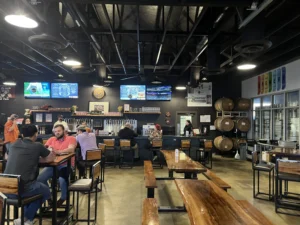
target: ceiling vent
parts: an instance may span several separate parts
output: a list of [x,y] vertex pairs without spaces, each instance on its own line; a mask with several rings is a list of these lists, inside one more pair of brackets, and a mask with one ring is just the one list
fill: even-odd
[[53,36],[48,34],[42,34],[40,35],[34,35],[29,37],[28,39],[31,44],[39,48],[47,50],[59,50],[67,48],[67,47],[69,43],[63,39],[58,37]]
[[220,67],[220,45],[209,45],[207,48],[206,52],[207,56],[207,67],[202,70],[202,73],[206,76],[210,76],[223,74],[225,71],[225,69],[221,68]]
[[265,25],[264,18],[258,17],[246,26],[242,34],[241,39],[242,39],[241,43],[234,46],[234,49],[238,52],[247,56],[252,56],[256,54],[260,53],[266,50],[272,46],[272,42],[268,40],[265,40],[264,35]]
[[79,74],[87,74],[91,73],[95,71],[95,68],[91,67],[72,67],[72,71]]

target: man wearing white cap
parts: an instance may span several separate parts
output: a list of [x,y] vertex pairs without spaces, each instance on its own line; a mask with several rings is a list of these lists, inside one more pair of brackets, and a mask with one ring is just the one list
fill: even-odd
[[59,115],[58,117],[58,121],[56,122],[55,123],[53,127],[53,131],[54,131],[54,127],[59,124],[63,125],[66,132],[67,131],[69,130],[68,125],[63,119],[64,119],[63,116],[64,115]]
[[5,142],[9,142],[6,145],[7,153],[8,155],[10,148],[11,144],[12,144],[18,139],[19,133],[18,124],[17,126],[16,120],[18,117],[18,115],[14,114],[12,114],[8,119],[8,120],[5,124],[4,132]]

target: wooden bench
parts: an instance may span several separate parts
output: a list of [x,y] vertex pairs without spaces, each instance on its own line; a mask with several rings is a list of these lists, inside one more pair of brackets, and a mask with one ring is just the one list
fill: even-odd
[[209,170],[207,170],[207,171],[203,173],[206,178],[210,180],[218,186],[227,192],[228,191],[226,190],[231,188],[231,186],[218,177],[216,174]]
[[142,225],[159,225],[159,224],[158,205],[156,199],[152,198],[148,198],[144,200],[143,205],[143,206]]
[[152,164],[153,163],[149,160],[145,161],[144,162],[144,172],[145,186],[147,189],[147,198],[154,198],[154,189],[157,188],[156,179],[153,169]]
[[236,201],[241,208],[251,217],[255,220],[260,222],[262,224],[266,225],[270,225],[272,224],[262,213],[246,200],[236,200]]

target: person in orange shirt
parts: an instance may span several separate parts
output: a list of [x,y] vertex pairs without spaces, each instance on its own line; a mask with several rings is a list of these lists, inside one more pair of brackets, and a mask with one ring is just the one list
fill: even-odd
[[18,124],[17,126],[16,120],[18,117],[18,115],[14,114],[13,114],[7,119],[9,120],[5,123],[4,134],[5,142],[9,142],[6,145],[7,153],[8,155],[11,145],[18,139],[19,133]]

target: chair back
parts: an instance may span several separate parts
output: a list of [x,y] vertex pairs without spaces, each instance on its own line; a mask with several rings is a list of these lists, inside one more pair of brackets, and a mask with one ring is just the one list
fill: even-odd
[[48,140],[49,139],[44,140],[43,138],[43,145],[45,145]]
[[191,146],[191,140],[181,140],[181,148],[190,148]]
[[162,139],[153,139],[152,142],[152,147],[156,147],[156,148],[160,147],[161,149],[162,145]]
[[2,193],[0,191],[0,225],[4,225],[6,212],[6,200],[7,200],[6,196]]
[[120,150],[129,150],[131,147],[131,141],[127,139],[123,139],[121,140],[120,141]]
[[102,156],[102,151],[99,149],[95,149],[97,150],[87,150],[86,153],[86,160],[88,161],[92,161],[101,160]]
[[98,147],[102,152],[103,154],[105,152],[106,144],[100,143],[99,142]]
[[20,195],[21,186],[20,184],[21,180],[21,176],[19,175],[1,174],[0,175],[0,192],[7,194],[11,194]]
[[288,160],[278,159],[276,163],[276,166],[277,174],[280,173],[290,174],[299,176],[300,178],[300,161],[298,160]]
[[256,163],[257,165],[259,161],[258,156],[258,152],[257,151],[253,151],[252,154],[252,167],[256,165]]
[[207,150],[211,150],[213,146],[213,144],[212,140],[208,140],[204,141],[204,149]]
[[91,176],[92,180],[92,186],[93,188],[95,184],[98,184],[98,182],[101,172],[101,162],[99,161],[95,163],[92,168],[92,172]]
[[103,141],[106,146],[106,150],[108,150],[109,147],[110,149],[115,147],[115,140],[113,139],[103,139]]
[[4,173],[4,161],[2,160],[0,160],[0,173]]

